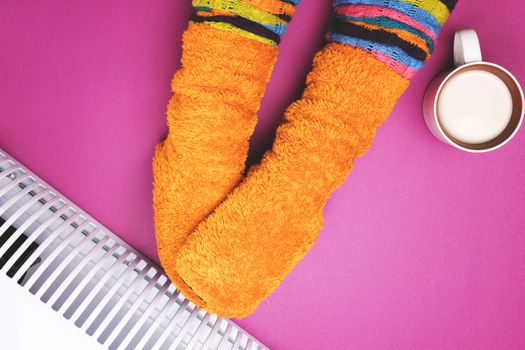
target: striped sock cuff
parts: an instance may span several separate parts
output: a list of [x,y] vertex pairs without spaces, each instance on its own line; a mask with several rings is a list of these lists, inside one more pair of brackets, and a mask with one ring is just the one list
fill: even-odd
[[366,51],[393,68],[397,72],[409,80],[433,53],[437,37],[442,25],[447,19],[458,0],[334,0],[334,11],[332,23],[327,35],[328,40],[348,44]]
[[294,13],[295,7],[301,0],[193,0],[193,4],[195,12],[191,19],[193,22],[204,23],[216,28],[233,32],[248,38],[272,45],[278,44],[281,37],[284,33],[287,25]]

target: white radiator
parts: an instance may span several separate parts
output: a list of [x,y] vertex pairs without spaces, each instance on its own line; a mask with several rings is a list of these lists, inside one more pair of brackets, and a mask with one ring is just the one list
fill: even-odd
[[[0,293],[5,304],[0,312],[0,333],[10,346],[4,342],[0,347],[12,349],[34,349],[37,343],[40,349],[47,349],[43,342],[50,340],[54,350],[62,349],[60,343],[65,343],[64,349],[96,348],[123,349],[214,349],[248,350],[267,349],[263,344],[231,321],[203,311],[184,298],[159,267],[147,259],[86,213],[69,201],[65,197],[0,149]],[[30,318],[22,330],[15,324],[22,321],[26,314]],[[39,339],[37,334],[46,328],[46,336]],[[58,335],[54,338],[50,335],[54,332]]]

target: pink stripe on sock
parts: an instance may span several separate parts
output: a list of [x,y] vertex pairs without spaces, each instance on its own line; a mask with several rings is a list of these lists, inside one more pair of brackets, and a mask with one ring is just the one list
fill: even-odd
[[383,16],[388,17],[392,19],[397,20],[423,32],[429,36],[432,40],[436,41],[436,35],[429,29],[405,14],[400,13],[394,10],[378,6],[360,5],[342,5],[335,8],[335,12],[339,14],[355,17],[374,17]]
[[401,63],[396,61],[391,57],[387,55],[377,51],[373,50],[371,53],[373,57],[381,61],[390,67],[395,71],[402,76],[407,79],[411,79],[415,75],[416,71]]

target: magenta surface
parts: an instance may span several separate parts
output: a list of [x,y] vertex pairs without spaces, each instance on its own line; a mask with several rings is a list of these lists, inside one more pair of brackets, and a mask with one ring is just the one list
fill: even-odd
[[[316,245],[271,298],[240,324],[271,347],[278,349],[516,349],[525,347],[525,129],[502,150],[480,155],[462,153],[437,141],[427,130],[421,114],[421,102],[426,85],[437,72],[450,67],[453,31],[467,26],[478,30],[485,58],[508,68],[525,84],[524,3],[520,1],[462,0],[442,33],[435,58],[417,76],[386,124],[379,131],[372,149],[358,163],[344,185],[335,192],[325,208],[326,225]],[[179,63],[181,33],[187,24],[190,0],[124,1],[38,1],[19,0],[0,3],[0,145],[139,250],[156,259],[151,194],[151,160],[154,145],[165,135],[165,108],[170,95],[169,82]],[[299,96],[313,53],[322,43],[330,0],[303,0],[281,46],[281,55],[263,103],[250,159],[256,159],[268,147],[287,103]]]

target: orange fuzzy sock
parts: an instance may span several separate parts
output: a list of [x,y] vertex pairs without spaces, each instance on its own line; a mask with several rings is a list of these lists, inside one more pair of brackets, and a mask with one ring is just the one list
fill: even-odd
[[179,285],[186,295],[191,296],[191,290],[185,288],[174,268],[174,257],[190,232],[213,210],[238,183],[244,171],[249,139],[257,122],[256,114],[277,56],[277,47],[246,38],[236,33],[213,28],[205,24],[190,23],[183,37],[182,67],[175,75],[172,82],[173,96],[168,105],[168,117],[169,133],[165,141],[157,147],[153,161],[155,222],[159,256],[162,265],[174,282]]

